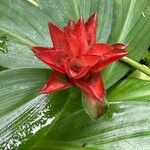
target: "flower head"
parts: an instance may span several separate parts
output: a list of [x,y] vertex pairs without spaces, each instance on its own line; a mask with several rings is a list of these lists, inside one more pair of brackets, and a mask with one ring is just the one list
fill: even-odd
[[53,73],[48,81],[44,87],[42,88],[41,93],[49,93],[68,88],[72,86],[77,86],[82,89],[86,97],[90,103],[90,105],[94,103],[99,104],[103,103],[105,95],[105,89],[103,83],[102,77],[100,75],[100,71],[102,70],[110,64],[115,61],[126,55],[127,53],[126,49],[127,45],[119,43],[112,44],[100,43],[96,43],[97,18],[97,14],[93,14],[85,23],[82,17],[76,22],[74,20],[70,20],[67,26],[62,29],[56,26],[55,24],[51,23],[48,24],[49,29],[51,38],[53,43],[53,48],[44,47],[40,47],[36,46],[32,47],[32,50],[38,58],[44,62],[48,65],[53,69]]

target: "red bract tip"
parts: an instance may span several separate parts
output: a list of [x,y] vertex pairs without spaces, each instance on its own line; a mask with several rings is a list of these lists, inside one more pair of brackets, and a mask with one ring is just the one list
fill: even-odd
[[96,13],[92,15],[85,24],[86,27],[87,37],[88,44],[91,45],[96,43],[96,36],[97,28],[98,20],[98,16]]

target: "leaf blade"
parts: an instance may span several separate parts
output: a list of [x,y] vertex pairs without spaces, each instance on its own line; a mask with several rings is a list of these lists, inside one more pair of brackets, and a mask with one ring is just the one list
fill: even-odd
[[[94,122],[90,120],[88,116],[82,111],[78,111],[67,117],[60,120],[56,126],[51,130],[51,134],[48,135],[36,145],[33,146],[33,149],[38,147],[38,145],[44,145],[51,146],[47,143],[47,139],[52,142],[54,141],[67,143],[75,145],[82,148],[83,144],[85,145],[85,148],[90,149],[90,147],[94,149],[109,149],[111,146],[114,149],[121,149],[125,147],[128,149],[139,148],[141,147],[146,149],[149,145],[148,140],[150,139],[149,124],[150,120],[149,119],[149,102],[122,102],[120,103],[112,103],[109,110],[105,116]],[[59,130],[61,132],[55,132]],[[61,150],[61,147],[57,148]],[[135,117],[138,115],[140,117]]]
[[133,101],[138,99],[138,101],[149,101],[150,97],[150,81],[146,80],[144,80],[133,78],[128,78],[123,81],[113,89],[111,90],[110,91],[108,95],[108,99],[111,101]]

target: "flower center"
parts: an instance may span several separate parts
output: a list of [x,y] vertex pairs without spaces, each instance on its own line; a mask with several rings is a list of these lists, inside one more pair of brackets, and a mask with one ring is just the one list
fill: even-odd
[[75,72],[78,73],[82,70],[82,66],[81,62],[77,59],[75,59],[71,62],[70,67],[70,69]]

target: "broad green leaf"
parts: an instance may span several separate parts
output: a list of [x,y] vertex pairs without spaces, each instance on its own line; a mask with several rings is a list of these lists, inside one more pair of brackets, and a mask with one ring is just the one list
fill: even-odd
[[[126,149],[133,149],[137,147],[145,149],[150,146],[148,141],[150,140],[150,136],[149,129],[150,129],[149,122],[150,122],[149,117],[149,102],[140,102],[137,98],[133,101],[119,102],[111,102],[107,113],[102,117],[96,121],[91,120],[89,116],[84,112],[82,108],[78,107],[75,111],[72,112],[67,110],[71,110],[77,107],[79,103],[73,104],[73,102],[76,102],[78,96],[78,92],[74,93],[72,90],[74,96],[70,96],[72,100],[68,103],[58,119],[54,124],[46,127],[46,132],[39,131],[35,136],[34,141],[32,138],[26,143],[18,149],[24,150],[22,149],[46,149],[44,150],[53,149],[62,150],[81,149],[86,147],[87,150],[95,149],[93,150],[102,149],[108,149],[112,147],[117,150],[126,147]],[[148,99],[150,98],[150,96],[146,98]],[[140,141],[143,144],[139,144]]]
[[8,53],[4,53],[0,51],[0,65],[7,68],[15,68],[13,67],[18,68],[44,68],[48,67],[47,65],[40,61],[39,60],[33,53],[30,48],[24,45],[16,44],[18,43],[7,42]]
[[[111,30],[113,19],[113,3],[112,1],[104,0],[98,0],[100,1],[94,0],[87,0],[89,1],[83,0],[38,0],[39,7],[40,7],[42,11],[48,15],[55,23],[61,26],[66,26],[67,23],[71,18],[76,20],[79,19],[80,16],[82,16],[87,20],[91,14],[98,12],[98,19],[99,23],[97,35],[97,40],[101,42],[105,42],[108,40]],[[54,14],[56,15],[51,15]]]
[[2,71],[0,73],[0,131],[0,148],[5,149],[16,149],[18,146],[34,136],[35,133],[42,128],[52,123],[60,112],[59,112],[63,107],[68,99],[68,92],[67,90],[52,94],[48,95],[39,95],[39,91],[46,81],[49,76],[50,72],[45,69],[12,69],[8,70]]
[[[10,1],[12,0],[4,1],[6,0],[1,0],[0,3],[0,40],[1,38],[5,38],[7,46],[7,49],[8,53],[4,55],[4,53],[0,52],[0,65],[8,68],[25,67],[33,67],[33,68],[37,67],[39,68],[44,67],[46,66],[37,59],[36,59],[28,46],[34,45],[38,45],[47,46],[51,45],[51,41],[49,37],[48,29],[47,25],[49,20],[50,20],[45,14],[40,11],[40,9],[25,0],[16,0]],[[8,41],[12,41],[13,42],[8,42]]]
[[42,141],[41,139],[37,144],[29,149],[37,149],[41,150],[43,149],[47,150],[49,149],[66,150],[77,149],[98,150],[104,149],[106,150],[110,150],[110,148],[115,150],[124,149],[128,149],[132,150],[137,149],[142,149],[147,150],[150,146],[149,139],[150,141],[150,117],[149,119],[150,111],[150,102],[132,102],[126,101],[128,102],[122,102],[114,103],[116,102],[111,103],[110,108],[106,115],[98,120],[93,122],[85,113],[83,110],[76,111],[76,112],[71,114],[64,118],[59,120],[51,130],[51,132],[44,137]]
[[[139,61],[144,55],[148,48],[150,44],[150,37],[149,39],[150,31],[150,27],[149,29],[150,23],[150,0],[144,0],[146,1],[140,0],[114,0],[113,10],[113,18],[114,20],[112,26],[112,31],[109,40],[109,42],[113,43],[116,42],[122,42],[128,44],[129,55],[128,56],[133,59]],[[119,62],[115,63],[114,63],[107,69],[106,69],[104,73],[105,77],[105,81],[107,85],[108,88],[118,81],[119,80],[126,74],[129,69],[128,66],[123,63]]]
[[[70,92],[68,94],[63,91],[55,94],[53,95],[57,95],[53,98],[55,100],[51,100],[51,98],[49,98],[50,100],[50,105],[52,106],[50,111],[52,116],[52,114],[56,116],[54,121],[50,124],[48,125],[44,128],[38,131],[34,136],[30,137],[30,139],[24,143],[21,144],[19,148],[19,149],[24,150],[28,149],[29,148],[33,145],[38,141],[41,139],[47,134],[51,133],[51,129],[54,127],[58,120],[72,114],[73,113],[77,111],[82,109],[81,98],[81,91],[77,88],[73,88],[69,89]],[[49,96],[51,96],[50,94]],[[56,115],[57,113],[57,117]]]
[[6,37],[7,40],[10,40],[21,44],[28,45],[49,45],[48,29],[47,26],[48,17],[40,11],[40,9],[25,0],[13,0],[4,1],[6,0],[1,0],[0,3],[0,36],[2,37]]
[[[43,112],[44,110],[46,106],[47,100],[45,95],[38,96],[39,90],[43,85],[49,74],[49,71],[42,69],[13,69],[11,70],[0,71],[0,75],[0,127],[0,147],[3,148],[8,149],[12,147],[12,148],[17,146],[18,145],[22,142],[26,140],[26,136],[29,134],[34,133],[43,120],[45,124],[46,122],[46,118],[44,121],[45,112]],[[38,116],[39,114],[39,119],[37,118]],[[32,128],[28,127],[32,126]]]
[[[25,0],[16,0],[10,1],[12,0],[4,1],[6,0],[1,0],[0,3],[0,39],[3,38],[7,39],[6,40],[7,48],[8,53],[4,55],[4,53],[0,52],[0,65],[8,68],[25,67],[33,67],[33,68],[37,67],[41,68],[46,66],[37,59],[36,59],[28,46],[34,45],[38,45],[47,46],[51,45],[51,41],[49,37],[48,29],[47,25],[49,20],[51,20],[45,14],[40,11],[40,9]],[[12,42],[7,42],[10,41]]]
[[[142,150],[150,147],[149,142],[150,138],[149,133],[149,106],[148,102],[140,102],[136,96],[131,94],[128,100],[133,100],[136,102],[126,102],[112,103],[106,116],[94,122],[81,110],[80,99],[80,92],[73,89],[68,100],[68,91],[47,96],[43,95],[38,96],[39,90],[44,84],[49,74],[46,69],[13,69],[0,72],[0,101],[5,102],[1,104],[0,113],[0,136],[0,146],[5,149],[16,148],[20,145],[20,149],[26,149],[32,145],[34,149],[66,149],[77,149],[85,147],[88,149],[110,149],[110,147],[114,149],[134,149],[139,148],[142,144]],[[106,0],[38,0],[39,8],[24,0],[0,0],[0,38],[6,37],[6,41],[8,45],[8,54],[0,53],[0,65],[7,68],[26,67],[46,67],[36,59],[30,51],[29,46],[33,45],[48,46],[53,44],[49,40],[49,36],[46,22],[51,21],[63,27],[71,18],[77,20],[81,14],[86,20],[93,12],[99,12],[99,25],[97,39],[100,42],[123,42],[129,44],[129,56],[139,61],[143,56],[149,45],[150,41],[149,37],[150,33],[150,0],[144,0],[113,0],[115,1]],[[128,71],[129,67],[123,63],[119,62],[112,65],[104,71],[104,75],[107,88],[111,87],[115,83],[121,79]],[[144,100],[148,100],[150,95],[145,95]],[[112,98],[113,102],[121,99]],[[145,84],[147,93],[148,93],[148,86]],[[107,97],[111,99],[111,93]],[[142,93],[140,99],[142,101]],[[34,135],[39,129],[40,131]],[[44,117],[42,116],[44,112]]]
[[144,80],[133,78],[129,78],[123,81],[117,86],[112,89],[109,93],[108,96],[109,101],[129,101],[133,100],[137,101],[135,100],[143,101],[148,100],[149,102],[150,98],[150,81],[148,80]]

